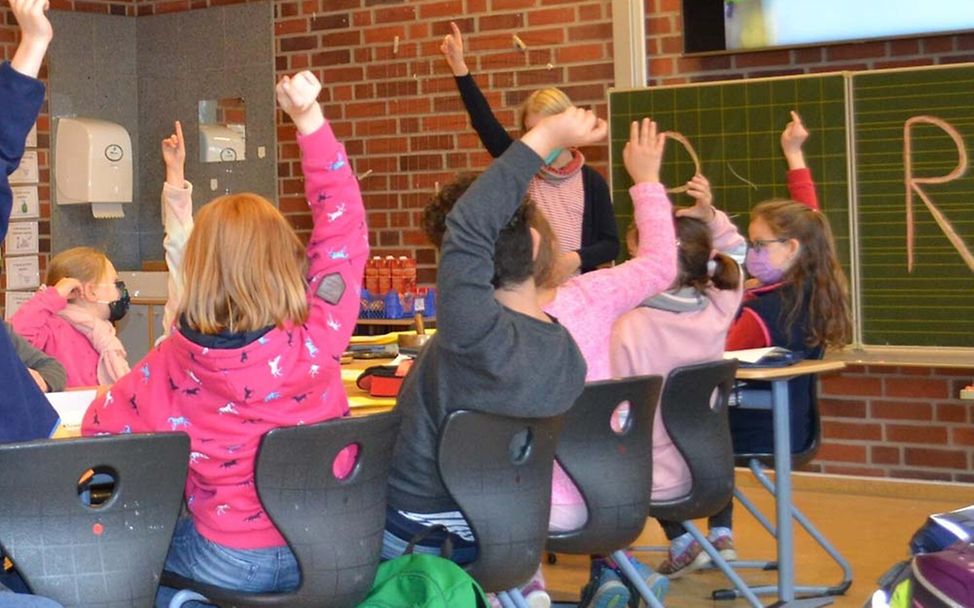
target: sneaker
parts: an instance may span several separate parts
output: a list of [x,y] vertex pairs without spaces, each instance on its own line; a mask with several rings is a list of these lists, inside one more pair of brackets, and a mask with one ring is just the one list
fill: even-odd
[[551,599],[544,587],[544,580],[540,568],[528,583],[520,589],[527,605],[531,608],[550,608],[551,604]]
[[[669,580],[665,577],[637,559],[633,555],[629,555],[629,559],[635,568],[639,576],[643,579],[653,595],[662,602],[668,591],[669,587]],[[631,591],[634,600],[638,599],[638,606],[641,608],[647,608],[646,602],[633,587]]]
[[727,561],[733,561],[738,559],[738,555],[735,549],[732,536],[728,535],[722,535],[713,539],[709,539],[721,557]]
[[701,545],[694,540],[685,550],[675,555],[671,551],[668,557],[657,568],[658,573],[672,579],[678,578],[684,575],[699,569],[710,563],[710,558],[702,549]]
[[578,608],[624,608],[628,605],[630,598],[630,591],[622,581],[619,575],[612,567],[602,566],[598,572],[597,576],[593,576],[591,580],[583,587]]

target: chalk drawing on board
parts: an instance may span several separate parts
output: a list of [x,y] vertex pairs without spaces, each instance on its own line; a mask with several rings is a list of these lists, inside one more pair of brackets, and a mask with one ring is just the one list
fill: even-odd
[[[666,131],[662,133],[667,139],[671,139],[678,142],[683,145],[687,152],[690,156],[694,164],[694,175],[698,175],[702,174],[701,165],[698,155],[694,147],[686,137],[680,133],[675,131]],[[686,192],[689,188],[686,182],[684,185],[667,189],[667,193],[679,193]]]
[[[967,172],[968,158],[964,142],[958,131],[946,121],[938,117],[922,115],[909,118],[904,124],[904,177],[905,181],[908,272],[912,273],[914,264],[914,233],[913,194],[918,195],[950,242],[970,269],[974,272],[974,255],[950,222],[937,207],[919,185],[924,184],[941,184],[956,180]],[[958,153],[958,165],[947,175],[932,177],[917,177],[913,175],[911,127],[917,124],[930,124],[938,127],[948,134],[955,143]]]

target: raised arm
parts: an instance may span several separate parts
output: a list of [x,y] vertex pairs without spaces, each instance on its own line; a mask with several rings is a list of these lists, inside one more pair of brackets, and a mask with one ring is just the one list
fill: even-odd
[[162,214],[165,233],[164,247],[168,272],[168,291],[163,320],[163,333],[157,343],[169,335],[175,322],[184,289],[181,264],[187,241],[192,231],[194,223],[192,212],[192,185],[184,179],[185,152],[185,143],[180,121],[174,121],[174,133],[162,141],[162,155],[166,168],[166,177],[162,192]]
[[587,110],[571,108],[563,113],[545,118],[491,165],[460,198],[447,217],[438,278],[440,301],[438,307],[438,339],[449,348],[462,351],[479,343],[495,326],[501,316],[501,305],[495,300],[492,282],[494,271],[494,247],[499,234],[521,204],[529,182],[542,165],[542,159],[555,148],[596,142],[604,138],[607,131],[606,123]]
[[44,13],[47,6],[47,0],[10,0],[10,6],[21,31],[21,40],[11,62],[0,65],[0,97],[3,107],[0,122],[0,197],[0,240],[5,239],[13,201],[8,176],[18,167],[24,152],[25,139],[35,121],[43,103],[44,85],[36,78],[48,46],[53,36],[51,25]]
[[464,47],[462,35],[456,23],[451,22],[452,33],[445,36],[440,48],[453,74],[464,105],[472,124],[482,143],[492,157],[497,158],[506,151],[513,141],[511,137],[496,118],[489,105],[470,73],[464,58]]
[[307,247],[309,320],[314,319],[321,327],[327,324],[332,355],[339,355],[346,345],[358,315],[361,284],[369,247],[364,208],[358,182],[352,171],[345,149],[336,139],[317,102],[321,85],[311,72],[301,72],[292,78],[284,77],[276,87],[279,106],[291,117],[297,128],[307,200],[312,212],[313,226]]
[[711,232],[713,248],[735,259],[739,264],[743,264],[747,248],[746,240],[740,233],[736,226],[723,211],[716,209],[713,205],[713,196],[709,181],[705,176],[697,174],[687,182],[687,193],[696,203],[691,207],[677,210],[676,215],[680,217],[693,217],[707,224]]
[[789,168],[787,177],[790,196],[793,200],[804,204],[814,210],[819,210],[819,205],[811,173],[806,164],[802,148],[804,143],[810,135],[797,112],[791,111],[791,120],[786,126],[781,135],[781,146]]

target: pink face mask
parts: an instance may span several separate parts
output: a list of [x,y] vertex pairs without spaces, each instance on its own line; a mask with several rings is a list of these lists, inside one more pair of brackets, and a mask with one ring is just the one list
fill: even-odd
[[759,250],[752,248],[747,251],[745,262],[746,269],[749,275],[759,280],[764,285],[768,285],[780,282],[785,273],[785,270],[774,266],[770,261],[769,256],[769,251],[766,247]]

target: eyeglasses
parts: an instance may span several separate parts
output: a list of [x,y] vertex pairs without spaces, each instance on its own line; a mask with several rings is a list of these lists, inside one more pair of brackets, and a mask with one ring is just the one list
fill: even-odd
[[791,239],[783,238],[776,239],[761,239],[749,240],[748,243],[750,248],[756,251],[760,251],[772,243],[783,243],[788,241]]

